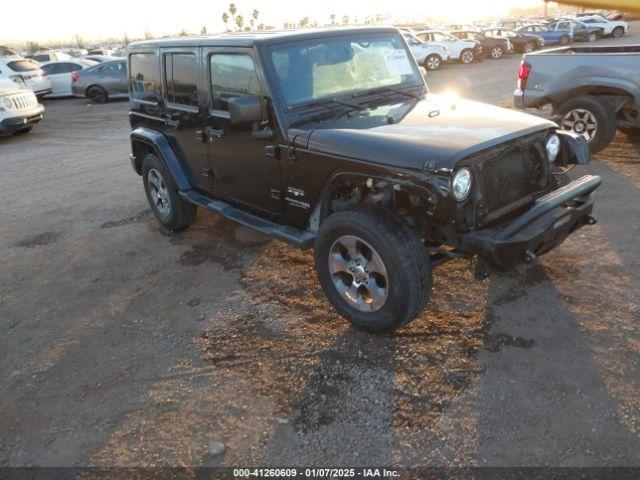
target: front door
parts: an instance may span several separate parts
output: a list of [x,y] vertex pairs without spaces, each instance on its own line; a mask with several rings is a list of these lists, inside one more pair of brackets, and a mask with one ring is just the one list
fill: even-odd
[[208,157],[214,176],[217,194],[238,206],[273,214],[278,214],[282,212],[280,163],[273,154],[272,139],[263,139],[255,138],[255,132],[264,128],[273,128],[263,100],[264,121],[251,125],[231,125],[227,100],[234,97],[253,95],[264,99],[264,91],[252,50],[240,48],[234,49],[210,48],[203,51],[203,63],[207,70],[205,78],[209,85],[209,107],[206,120],[206,131],[208,139]]
[[101,66],[99,70],[100,83],[103,85],[110,95],[119,95],[126,94],[128,91],[126,72],[126,62],[122,61],[115,61],[113,62],[108,62]]

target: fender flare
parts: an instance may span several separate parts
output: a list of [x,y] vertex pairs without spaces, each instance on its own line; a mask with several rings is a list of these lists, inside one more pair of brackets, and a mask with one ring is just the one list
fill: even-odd
[[136,145],[141,143],[153,149],[157,155],[169,170],[173,177],[179,189],[183,191],[192,189],[192,186],[184,169],[172,148],[166,136],[161,132],[145,127],[139,127],[131,132],[130,138],[132,150],[132,162],[135,166],[137,172],[141,173],[141,167],[142,158],[135,157]]

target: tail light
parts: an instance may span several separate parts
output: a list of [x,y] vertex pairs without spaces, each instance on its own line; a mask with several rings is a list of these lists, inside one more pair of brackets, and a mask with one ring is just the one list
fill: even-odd
[[527,81],[530,75],[532,69],[532,65],[522,59],[518,72],[518,86],[519,90],[524,91],[526,87]]
[[73,72],[71,76],[71,81],[74,82],[78,81],[79,77],[79,76],[77,72]]

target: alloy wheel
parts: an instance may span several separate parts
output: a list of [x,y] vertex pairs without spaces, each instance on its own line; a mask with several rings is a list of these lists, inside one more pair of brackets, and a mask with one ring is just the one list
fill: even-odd
[[167,186],[162,174],[157,169],[150,169],[147,176],[150,195],[155,208],[162,217],[169,217],[171,213],[171,203]]
[[583,109],[574,109],[565,114],[560,123],[561,129],[571,131],[581,136],[588,142],[589,142],[593,139],[597,132],[597,121],[594,115],[590,111]]
[[533,44],[529,42],[530,43],[526,43],[524,47],[524,52],[526,53],[530,53],[534,50],[533,45]]
[[502,55],[502,49],[499,47],[495,47],[491,50],[491,54],[492,58],[496,59],[501,57]]
[[436,70],[439,68],[440,62],[439,58],[435,56],[433,56],[427,59],[427,68],[430,70]]
[[370,313],[380,310],[386,302],[389,291],[387,270],[380,256],[370,244],[355,235],[344,235],[335,240],[330,248],[328,261],[329,271],[335,287],[350,306],[360,311]]
[[462,56],[462,63],[467,64],[472,63],[473,61],[473,53],[469,51],[465,52],[464,52]]

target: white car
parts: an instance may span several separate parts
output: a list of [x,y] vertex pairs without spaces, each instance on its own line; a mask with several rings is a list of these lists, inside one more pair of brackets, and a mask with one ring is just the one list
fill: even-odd
[[608,36],[612,36],[616,38],[622,37],[629,29],[629,24],[624,21],[611,21],[600,15],[592,15],[588,16],[581,16],[578,20],[592,27],[603,27],[603,35]]
[[460,39],[444,31],[432,30],[422,30],[415,33],[418,38],[425,42],[445,46],[448,50],[450,54],[450,60],[468,64],[480,59],[482,51],[479,43],[471,40],[466,40]]
[[437,70],[445,62],[449,59],[449,51],[445,46],[426,43],[421,40],[410,32],[405,30],[402,33],[412,53],[418,64],[423,66],[426,70]]
[[72,73],[94,66],[99,62],[83,59],[74,59],[72,60],[53,62],[47,62],[40,64],[45,76],[51,83],[52,91],[46,97],[57,97],[72,96]]
[[30,89],[39,97],[43,96],[51,92],[51,84],[47,78],[43,76],[43,72],[39,64],[32,60],[19,57],[14,57],[4,58],[0,57],[0,79],[6,79],[10,80],[21,87]]
[[10,134],[18,132],[29,132],[43,117],[44,111],[44,107],[38,103],[37,99],[33,91],[19,86],[7,79],[0,79],[0,134]]

